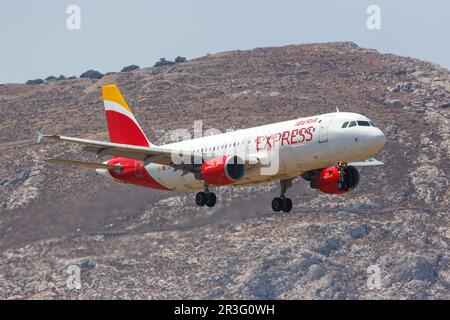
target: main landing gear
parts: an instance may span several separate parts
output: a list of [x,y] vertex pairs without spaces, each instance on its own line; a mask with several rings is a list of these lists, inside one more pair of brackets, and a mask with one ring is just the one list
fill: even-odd
[[285,197],[285,193],[288,187],[292,186],[292,179],[287,179],[289,180],[281,180],[280,183],[281,189],[281,193],[280,197],[277,197],[273,199],[272,203],[272,207],[273,211],[278,212],[282,211],[285,212],[290,212],[292,208],[292,200],[289,198]]
[[198,192],[196,195],[196,203],[199,207],[200,206],[214,207],[216,203],[216,197],[215,193],[211,192],[209,192],[208,185],[205,183],[204,191]]
[[[292,179],[288,179],[286,180],[281,180],[280,182],[281,192],[280,196],[273,199],[272,203],[272,207],[273,211],[278,212],[282,211],[285,212],[291,212],[293,204],[291,199],[286,197],[285,194],[287,189],[292,186]],[[209,191],[207,182],[204,185],[204,191],[198,192],[195,199],[197,205],[200,206],[214,207],[216,203],[216,197],[215,193]]]

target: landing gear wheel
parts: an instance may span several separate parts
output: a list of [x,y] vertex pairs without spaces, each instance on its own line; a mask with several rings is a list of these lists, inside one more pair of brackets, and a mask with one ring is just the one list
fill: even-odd
[[209,207],[214,207],[216,203],[216,195],[214,193],[210,192],[207,194],[207,198],[206,205]]
[[282,199],[282,208],[283,212],[290,212],[292,208],[292,200],[289,198],[286,198]]
[[273,199],[272,204],[272,208],[274,212],[278,212],[282,210],[283,206],[283,202],[281,198],[277,197]]
[[197,205],[199,206],[203,206],[207,204],[208,197],[207,193],[203,192],[197,192],[195,200]]
[[[278,212],[282,210],[284,212],[290,212],[292,208],[292,200],[289,198],[285,198],[285,194],[288,188],[292,186],[292,178],[290,179],[280,180],[281,193],[280,197],[277,197],[273,199],[272,203],[272,207],[273,211]],[[311,187],[313,187],[313,183],[311,183]]]

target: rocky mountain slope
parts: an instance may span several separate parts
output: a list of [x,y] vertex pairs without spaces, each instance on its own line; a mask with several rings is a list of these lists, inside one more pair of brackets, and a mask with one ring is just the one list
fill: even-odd
[[[449,138],[450,72],[431,63],[361,48],[352,43],[325,43],[218,53],[174,65],[110,74],[99,80],[72,79],[38,85],[12,84],[0,85],[0,298],[232,298],[329,299],[450,298]],[[193,194],[179,194],[142,189],[105,180],[89,171],[44,164],[43,159],[52,156],[96,160],[74,146],[50,143],[36,144],[36,130],[95,139],[108,138],[99,87],[115,82],[121,89],[146,133],[156,144],[171,141],[170,128],[192,128],[194,120],[203,120],[204,128],[241,128],[336,110],[359,112],[374,120],[387,136],[386,146],[377,158],[385,162],[386,166],[363,169],[360,187],[345,196],[323,195],[300,178],[288,193],[294,201],[294,209],[288,215],[271,212],[270,201],[278,192],[276,183],[236,189],[222,188],[218,191],[218,205],[213,209],[195,208]],[[70,264],[81,267],[81,290],[70,290],[66,284]],[[367,288],[368,267],[380,269],[381,289]]]

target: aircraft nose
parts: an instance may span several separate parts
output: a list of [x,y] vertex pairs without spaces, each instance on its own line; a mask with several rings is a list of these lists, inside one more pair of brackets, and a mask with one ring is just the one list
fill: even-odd
[[383,132],[378,128],[373,128],[374,130],[371,136],[371,144],[375,150],[376,149],[378,151],[382,149],[384,147],[386,140],[386,138]]

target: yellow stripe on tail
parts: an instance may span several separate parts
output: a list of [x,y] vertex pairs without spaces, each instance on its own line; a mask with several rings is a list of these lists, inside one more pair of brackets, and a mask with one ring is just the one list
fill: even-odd
[[112,84],[102,87],[102,90],[103,100],[115,102],[123,107],[129,112],[131,113],[131,110],[120,92],[117,86],[113,84]]

